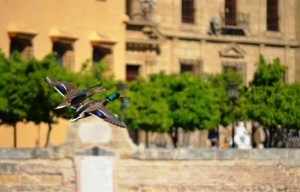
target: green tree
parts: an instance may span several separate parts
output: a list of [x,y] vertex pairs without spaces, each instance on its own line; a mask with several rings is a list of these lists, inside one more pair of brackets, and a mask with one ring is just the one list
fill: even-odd
[[278,83],[283,82],[286,69],[287,68],[283,65],[281,63],[279,59],[279,58],[274,59],[272,63],[267,63],[267,62],[262,55],[260,55],[257,69],[254,74],[252,82],[249,84],[252,86],[273,86]]
[[[39,102],[34,105],[31,105],[32,116],[27,119],[33,121],[38,124],[44,122],[48,124],[48,131],[45,146],[48,145],[52,128],[52,124],[55,123],[54,118],[57,117],[61,117],[66,119],[70,119],[74,113],[74,109],[65,109],[55,110],[54,108],[62,101],[62,97],[51,87],[43,80],[45,76],[49,76],[53,78],[66,81],[71,82],[80,90],[84,89],[91,86],[101,83],[108,88],[116,84],[112,77],[106,77],[102,75],[107,70],[105,61],[94,66],[90,67],[85,66],[85,64],[82,65],[83,67],[81,71],[77,73],[74,73],[62,67],[58,66],[55,62],[55,55],[50,54],[40,61],[33,60],[28,67],[31,69],[29,75],[31,81],[35,81],[36,89],[36,99],[32,102]],[[106,94],[98,94],[92,98],[100,97],[97,99],[104,99]],[[113,102],[107,108],[112,108],[117,102]],[[118,107],[114,107],[113,112],[117,111]],[[43,101],[42,103],[39,101]]]
[[[149,131],[162,132],[170,132],[176,147],[178,134],[178,128],[181,127],[187,131],[198,129],[208,129],[217,126],[219,118],[219,110],[212,86],[201,77],[197,77],[190,73],[186,73],[181,75],[166,75],[161,73],[159,74],[151,75],[148,81],[140,78],[134,81],[130,85],[130,106],[126,113],[126,121],[130,128],[138,129],[139,128]],[[174,134],[173,128],[175,128],[175,132]]]
[[133,129],[138,129],[140,128],[146,131],[167,132],[172,124],[173,122],[170,116],[170,112],[167,104],[166,99],[163,94],[165,88],[158,81],[154,82],[154,79],[147,81],[139,77],[138,79],[130,83],[129,86],[128,96],[130,99],[130,104],[126,112],[126,121],[129,127]]
[[[244,86],[243,85],[243,81],[241,73],[231,69],[229,69],[219,74],[215,74],[211,75],[209,73],[206,77],[213,87],[215,97],[217,98],[217,102],[219,107],[220,115],[219,123],[218,124],[225,126],[226,126],[232,123],[232,116],[234,115],[236,118],[241,120],[246,119],[245,114],[246,114],[245,109],[243,102],[245,100],[244,97],[246,90]],[[229,83],[236,83],[238,86],[239,97],[235,107],[235,108],[234,112],[232,109],[232,104],[229,97],[228,96],[228,87]]]
[[33,59],[23,64],[27,66],[23,74],[27,77],[27,83],[25,87],[30,88],[32,92],[32,96],[29,102],[31,104],[27,114],[26,120],[34,122],[35,124],[39,124],[43,122],[48,125],[48,130],[46,138],[45,146],[47,146],[49,142],[50,136],[52,129],[52,124],[55,123],[54,119],[55,117],[70,118],[73,111],[69,109],[57,110],[53,109],[62,101],[62,97],[51,87],[44,81],[45,76],[55,77],[57,79],[63,79],[72,82],[75,77],[73,73],[59,66],[55,62],[55,57],[52,53],[40,61]]
[[286,68],[281,63],[279,59],[275,59],[272,63],[267,63],[262,55],[259,59],[258,67],[254,75],[253,81],[250,84],[250,89],[247,94],[247,98],[248,114],[249,118],[259,123],[265,127],[269,130],[270,134],[268,145],[270,148],[272,145],[273,141],[272,141],[278,125],[289,126],[287,123],[287,117],[286,108],[293,107],[286,104],[289,96],[284,93],[288,91],[287,85],[283,83],[284,75]]
[[[16,138],[16,124],[21,121],[31,121],[37,124],[44,122],[48,125],[48,131],[45,146],[47,146],[49,141],[53,123],[57,123],[53,120],[57,117],[69,119],[73,114],[75,110],[69,109],[55,110],[54,108],[62,101],[62,97],[51,87],[44,81],[45,76],[49,76],[53,78],[71,82],[80,89],[97,84],[103,80],[102,71],[104,74],[104,63],[95,66],[90,68],[84,68],[80,73],[73,73],[64,68],[57,65],[55,61],[55,55],[51,54],[40,60],[32,59],[28,61],[22,60],[19,53],[15,52],[9,60],[0,52],[0,70],[1,74],[0,79],[0,115],[1,123],[10,125],[14,127],[14,146],[17,147]],[[109,83],[104,83],[110,86],[116,85],[116,83],[111,76],[106,79],[109,79]],[[101,97],[103,100],[104,96]]]
[[20,54],[14,53],[10,59],[5,58],[4,54],[0,53],[0,74],[1,72],[0,81],[0,100],[3,105],[0,106],[0,116],[2,124],[7,124],[13,126],[14,130],[14,147],[17,147],[17,139],[16,141],[17,133],[17,123],[20,121],[25,121],[26,117],[26,111],[29,109],[30,105],[29,101],[32,96],[32,92],[30,88],[26,87],[27,82],[27,78],[24,74],[25,67],[21,59]]
[[284,95],[284,100],[281,101],[281,109],[279,112],[278,116],[282,119],[281,121],[284,126],[284,127],[289,128],[300,129],[300,102],[300,83],[292,83],[294,84],[289,84],[285,86],[285,88],[282,92],[278,93]]

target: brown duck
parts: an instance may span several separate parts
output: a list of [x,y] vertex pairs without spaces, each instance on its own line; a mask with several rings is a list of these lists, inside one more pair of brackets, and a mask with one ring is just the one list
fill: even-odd
[[56,109],[60,109],[66,107],[68,107],[77,108],[81,102],[82,102],[87,98],[97,93],[106,91],[107,89],[102,86],[101,87],[102,83],[96,85],[85,89],[83,90],[78,90],[73,84],[69,82],[51,79],[50,77],[45,77],[46,82],[51,86],[64,97],[64,99],[62,103],[55,108]]
[[98,101],[94,100],[83,103],[82,104],[82,105],[77,108],[77,111],[73,118],[70,119],[70,121],[76,121],[79,119],[87,117],[92,115],[114,125],[124,128],[126,128],[126,125],[112,114],[112,113],[108,111],[105,107],[109,102],[114,100],[120,97],[120,94],[116,92],[113,93],[106,97],[107,98],[101,101]]

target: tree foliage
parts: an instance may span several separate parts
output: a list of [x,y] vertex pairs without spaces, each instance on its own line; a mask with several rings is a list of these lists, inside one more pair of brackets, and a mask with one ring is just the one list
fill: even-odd
[[271,63],[267,63],[264,58],[260,56],[258,67],[254,75],[253,80],[250,84],[251,85],[247,94],[247,98],[248,114],[249,118],[259,123],[265,127],[270,134],[270,138],[268,144],[269,147],[272,147],[274,142],[273,137],[278,128],[278,126],[282,126],[284,128],[288,128],[299,129],[299,118],[300,114],[299,105],[300,100],[299,89],[299,83],[287,84],[284,83],[284,76],[286,68],[284,65],[282,65],[279,59],[274,59]]
[[[78,73],[74,73],[56,64],[54,54],[47,55],[46,57],[41,60],[32,59],[28,61],[22,60],[19,53],[15,52],[9,59],[4,56],[4,54],[0,53],[0,70],[1,74],[0,79],[0,115],[1,123],[11,125],[15,127],[15,136],[16,134],[16,123],[22,121],[26,122],[31,121],[37,124],[44,122],[48,124],[49,129],[46,141],[47,146],[50,135],[52,124],[56,122],[53,120],[60,117],[70,119],[74,112],[70,109],[55,110],[54,108],[62,101],[62,97],[51,87],[44,81],[45,76],[49,76],[56,79],[72,82],[79,89],[98,84],[106,79],[104,76],[100,75],[100,71],[103,70],[104,62],[91,68],[86,68]],[[117,83],[111,79],[110,79],[109,83],[104,83],[104,85],[109,87]],[[104,95],[99,98],[104,99]]]
[[[226,126],[231,123],[232,123],[232,113],[235,112],[234,116],[238,119],[245,119],[247,118],[245,114],[246,114],[243,102],[239,102],[244,100],[245,88],[243,85],[243,81],[242,77],[240,73],[231,69],[228,69],[222,73],[211,75],[207,75],[207,79],[211,82],[214,89],[214,94],[217,99],[215,100],[218,104],[220,114],[220,118],[218,124],[225,126]],[[235,111],[232,110],[232,104],[229,97],[228,96],[228,87],[229,83],[236,83],[238,86],[239,97],[237,105],[235,107]]]
[[218,125],[219,115],[217,101],[210,83],[205,81],[203,78],[195,76],[190,73],[185,73],[181,75],[167,75],[160,73],[161,74],[152,75],[148,81],[142,79],[138,79],[130,84],[130,93],[129,95],[131,103],[126,113],[126,119],[131,128],[139,128],[155,131],[161,131],[165,132],[170,131],[170,127],[181,127],[185,130],[206,129],[212,128]]
[[[228,98],[227,89],[228,84],[234,82],[239,85],[239,98],[234,110],[236,119],[256,121],[271,130],[278,125],[288,128],[300,128],[300,110],[299,106],[300,102],[300,83],[287,84],[283,83],[286,67],[282,65],[278,58],[269,63],[260,55],[257,69],[248,88],[244,87],[241,74],[232,70],[227,70],[221,74],[196,76],[190,73],[185,73],[178,75],[167,75],[163,73],[151,75],[147,80],[139,78],[128,84],[127,96],[130,100],[130,104],[125,111],[125,122],[130,129],[143,129],[147,131],[162,132],[172,132],[172,128],[180,127],[187,131],[192,131],[198,129],[210,129],[222,125],[226,126],[232,122],[232,104]],[[62,97],[51,87],[46,84],[43,77],[48,76],[57,79],[72,82],[77,88],[81,89],[101,83],[109,89],[108,93],[95,94],[92,99],[104,99],[108,94],[117,90],[117,83],[112,76],[107,73],[106,61],[102,61],[91,68],[85,63],[79,73],[73,73],[55,64],[55,55],[51,54],[40,60],[32,59],[28,61],[23,61],[18,53],[14,53],[9,60],[0,52],[0,124],[8,124],[16,128],[17,122],[31,121],[37,124],[42,122],[47,123],[49,127],[48,140],[50,136],[51,128],[56,117],[69,118],[73,115],[73,110],[55,110],[54,108],[62,101]],[[106,107],[116,114],[120,114],[121,102],[112,102]]]
[[164,96],[166,91],[162,84],[163,82],[158,81],[153,78],[149,81],[147,81],[141,78],[136,79],[138,80],[132,82],[129,86],[128,96],[130,100],[130,104],[125,114],[126,116],[126,121],[129,127],[133,129],[143,129],[147,131],[167,132],[173,123],[173,121],[170,116],[170,110],[168,106],[166,98]]
[[286,67],[283,65],[281,63],[279,59],[279,58],[274,59],[272,63],[267,63],[267,62],[262,55],[260,55],[257,69],[254,74],[254,76],[252,82],[249,84],[252,86],[273,86],[278,83],[283,82],[284,78],[285,70],[286,72]]

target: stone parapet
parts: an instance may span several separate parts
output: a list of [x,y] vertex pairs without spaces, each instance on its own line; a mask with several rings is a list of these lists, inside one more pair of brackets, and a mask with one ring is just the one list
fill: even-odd
[[229,150],[201,149],[177,149],[173,150],[159,149],[150,149],[138,152],[134,155],[134,159],[124,159],[118,162],[118,171],[119,191],[124,192],[150,191],[154,192],[163,191],[184,191],[197,192],[201,191],[205,192],[216,191],[259,191],[263,192],[268,191],[300,191],[300,160],[300,153],[298,149],[265,149],[261,150],[255,149],[249,150],[227,149]]
[[133,156],[133,158],[143,160],[233,160],[237,159],[260,160],[264,160],[277,159],[286,160],[291,159],[296,160],[300,160],[300,150],[296,149],[253,149],[249,150],[231,149],[193,149],[184,148],[180,149],[147,149],[143,151],[137,151]]
[[[141,150],[135,153],[131,157],[127,156],[119,156],[113,152],[96,147],[71,153],[62,148],[28,149],[0,149],[0,191],[8,192],[13,191],[78,191],[78,186],[80,175],[76,170],[76,164],[74,160],[74,156],[84,158],[81,156],[115,156],[115,164],[113,168],[113,175],[116,192],[165,191],[196,191],[263,191],[300,191],[300,150],[296,149],[255,149],[247,150],[229,149],[225,150],[213,149],[151,149]],[[106,159],[101,157],[98,159],[101,164],[101,159]],[[89,171],[100,171],[97,169]]]
[[31,149],[0,149],[0,192],[11,191],[59,191],[76,191],[76,172],[72,154],[60,148],[35,148]]

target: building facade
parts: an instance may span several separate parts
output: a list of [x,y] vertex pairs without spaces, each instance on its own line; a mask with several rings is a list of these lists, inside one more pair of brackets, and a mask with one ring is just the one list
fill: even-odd
[[[74,71],[79,71],[83,63],[95,64],[105,58],[116,79],[121,80],[125,79],[125,34],[126,26],[125,1],[113,0],[47,0],[43,1],[29,0],[24,1],[12,0],[0,0],[0,49],[8,58],[13,51],[19,51],[24,59],[36,58],[41,59],[51,52],[57,52],[56,62],[60,65]],[[17,147],[43,147],[45,142],[48,126],[45,124],[35,125],[32,123],[18,123],[17,128]],[[64,139],[69,123],[68,121],[60,119],[58,124],[54,125],[49,143],[57,145],[61,143]],[[0,128],[0,147],[13,147],[13,128],[2,125]]]
[[[0,0],[0,49],[8,56],[15,50],[21,52],[24,59],[34,58],[41,59],[52,51],[57,53],[57,63],[74,71],[79,71],[83,63],[95,64],[104,58],[106,59],[112,72],[117,80],[132,80],[138,76],[146,77],[150,74],[163,71],[168,74],[191,71],[196,74],[207,73],[219,73],[229,68],[239,71],[243,76],[245,86],[251,81],[260,53],[264,56],[269,62],[278,57],[287,68],[285,79],[288,82],[300,81],[300,51],[299,47],[300,33],[300,25],[297,20],[300,16],[298,9],[300,5],[300,1],[296,0],[161,0],[63,0],[51,0],[41,1],[29,0],[25,1],[11,0]],[[47,129],[47,125],[35,126],[30,124],[19,128],[17,133],[23,140],[18,142],[21,146],[43,146]],[[67,128],[68,122],[64,121],[53,127],[51,142],[55,144],[61,143]],[[0,134],[1,138],[12,138],[12,129],[3,129],[1,125]],[[0,146],[12,146],[13,142],[0,139]]]
[[15,50],[19,51],[24,59],[28,59],[33,57],[40,59],[52,52],[56,52],[57,56],[56,60],[58,64],[75,71],[79,71],[83,63],[87,62],[91,64],[97,64],[101,59],[106,58],[110,68],[117,79],[124,79],[125,75],[124,71],[125,49],[125,24],[126,18],[125,11],[125,3],[121,3],[117,0],[67,0],[61,1],[57,0],[41,1],[29,0],[20,2],[16,0],[7,1],[1,0],[0,5],[1,16],[0,21],[0,49],[8,56]]
[[299,25],[296,21],[300,14],[296,11],[299,6],[299,2],[295,0],[255,0],[251,1],[245,0],[214,0],[210,1],[200,0],[163,0],[159,1],[147,0],[126,0],[126,10],[130,20],[127,22],[126,41],[126,58],[127,80],[133,79],[135,74],[146,77],[148,74],[163,71],[166,73],[180,73],[186,71],[192,71],[197,74],[206,73],[218,73],[230,68],[238,71],[242,73],[245,85],[251,80],[256,68],[256,64],[261,53],[269,63],[277,57],[288,69],[285,75],[285,80],[288,82],[300,81],[299,46]]

